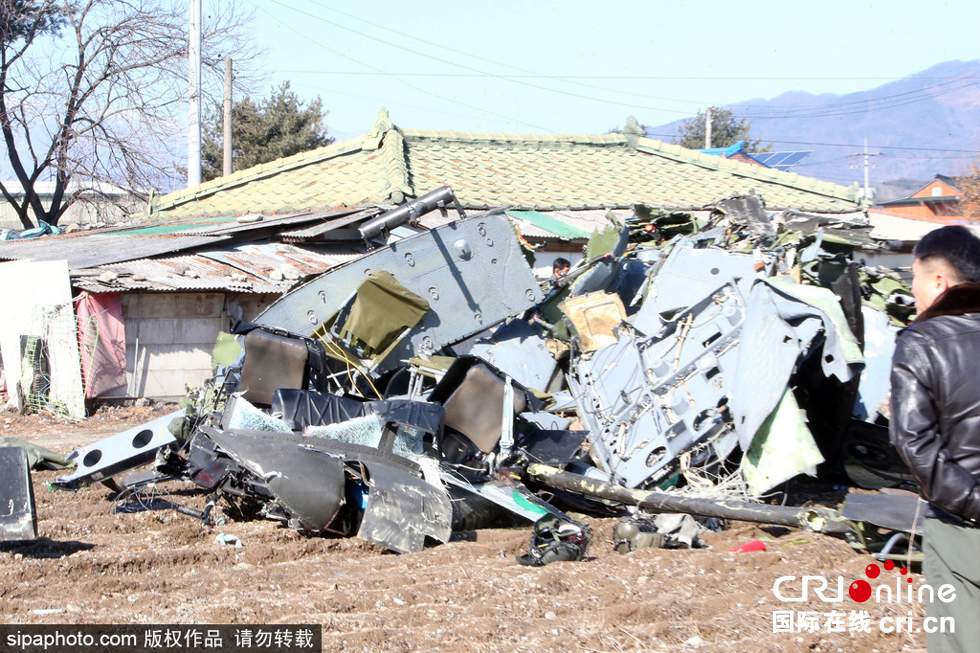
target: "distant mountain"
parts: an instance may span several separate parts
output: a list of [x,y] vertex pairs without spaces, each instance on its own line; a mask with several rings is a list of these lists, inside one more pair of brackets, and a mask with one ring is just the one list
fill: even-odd
[[[878,200],[932,179],[936,174],[957,175],[966,174],[969,165],[980,160],[977,154],[954,150],[980,151],[980,60],[945,62],[897,81],[884,84],[871,90],[843,95],[788,92],[769,100],[756,99],[730,105],[736,116],[752,120],[751,136],[772,145],[772,151],[812,150],[813,154],[791,170],[797,173],[843,184],[863,183],[863,156],[854,156],[862,151],[865,137],[871,152],[881,153],[869,159],[874,168],[870,172],[871,186],[880,186]],[[677,133],[681,120],[648,129],[651,137],[665,140]],[[894,180],[898,183],[887,185],[882,183]]]

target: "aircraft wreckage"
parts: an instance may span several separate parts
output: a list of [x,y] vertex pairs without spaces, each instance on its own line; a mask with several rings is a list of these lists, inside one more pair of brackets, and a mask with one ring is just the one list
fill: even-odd
[[307,534],[355,535],[398,552],[412,552],[507,514],[555,526],[556,537],[587,546],[587,535],[563,510],[609,515],[616,505],[779,523],[838,533],[846,530],[836,512],[781,508],[752,501],[797,474],[815,474],[818,464],[864,467],[882,445],[880,408],[887,394],[887,369],[895,327],[912,309],[901,283],[852,259],[854,246],[874,247],[867,224],[792,212],[771,216],[756,195],[718,201],[705,221],[687,213],[638,213],[627,223],[593,234],[582,262],[559,280],[536,281],[518,233],[501,210],[465,215],[447,187],[366,222],[359,230],[368,244],[433,209],[458,211],[457,221],[370,249],[367,254],[301,283],[216,346],[216,374],[176,412],[71,453],[76,468],[54,484],[68,490],[100,481],[131,495],[163,481],[191,481],[210,498],[203,512],[171,505],[207,522],[228,515],[274,518]]

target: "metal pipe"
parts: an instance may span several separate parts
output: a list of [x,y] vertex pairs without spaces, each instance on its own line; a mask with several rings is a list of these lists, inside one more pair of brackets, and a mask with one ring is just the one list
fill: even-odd
[[633,505],[652,512],[673,512],[725,519],[730,519],[795,527],[808,531],[839,535],[853,531],[837,511],[825,508],[800,508],[760,504],[734,500],[721,500],[678,496],[658,491],[646,491],[631,489],[568,472],[542,464],[530,464],[525,472],[533,480],[544,485],[577,493],[587,496]]
[[436,209],[444,210],[451,205],[457,210],[460,218],[464,218],[465,214],[450,186],[444,186],[421,196],[366,222],[359,227],[359,233],[366,242],[373,238],[383,234],[387,235],[393,229],[403,224],[407,223],[412,226],[417,225],[422,215]]

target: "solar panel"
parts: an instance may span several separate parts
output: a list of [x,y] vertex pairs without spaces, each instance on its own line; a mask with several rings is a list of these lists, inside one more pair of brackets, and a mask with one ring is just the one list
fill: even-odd
[[781,152],[770,152],[752,153],[751,156],[755,159],[771,168],[782,170],[786,170],[798,164],[812,153],[812,151],[783,151]]

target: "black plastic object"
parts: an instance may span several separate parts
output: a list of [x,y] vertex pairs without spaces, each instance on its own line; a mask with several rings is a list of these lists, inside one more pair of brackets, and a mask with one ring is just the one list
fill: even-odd
[[0,511],[0,541],[18,541],[37,539],[37,520],[27,450],[22,447],[2,447],[0,451],[0,498],[4,509]]
[[336,516],[345,502],[345,484],[344,463],[340,457],[307,448],[294,443],[278,441],[274,435],[262,433],[249,433],[240,430],[232,433],[206,428],[205,434],[239,464],[264,481],[267,488],[298,524],[300,530],[316,533],[326,528]]
[[245,359],[241,374],[241,388],[244,392],[243,397],[253,404],[270,405],[274,391],[281,388],[304,389],[308,380],[307,367],[309,353],[305,340],[291,337],[255,328],[244,337]]
[[549,514],[541,518],[535,523],[527,553],[516,558],[519,563],[526,566],[542,566],[558,561],[572,561],[581,560],[586,556],[591,539],[591,529],[586,525]]
[[294,431],[301,431],[308,426],[336,424],[369,414],[376,414],[386,422],[411,426],[436,436],[441,434],[446,411],[443,406],[428,402],[400,399],[370,401],[366,402],[351,398],[319,392],[288,389],[280,389],[273,393],[271,412],[281,414],[282,420]]
[[282,420],[294,431],[302,431],[308,426],[326,425],[340,423],[364,415],[364,402],[351,398],[331,394],[295,389],[284,389],[275,390],[272,395],[271,413],[280,414]]
[[[506,374],[476,356],[460,356],[451,365],[443,378],[429,396],[428,401],[445,405],[445,425],[464,435],[484,453],[491,453],[500,441]],[[527,411],[538,412],[542,403],[524,386],[512,380],[514,392],[514,414]]]
[[540,429],[527,434],[518,440],[518,447],[525,452],[529,460],[545,464],[558,466],[572,461],[576,452],[583,443],[589,432],[585,430],[550,430]]
[[238,470],[239,466],[225,454],[217,450],[215,443],[199,430],[192,438],[188,447],[187,461],[191,480],[196,484],[209,490],[215,490],[229,474]]

